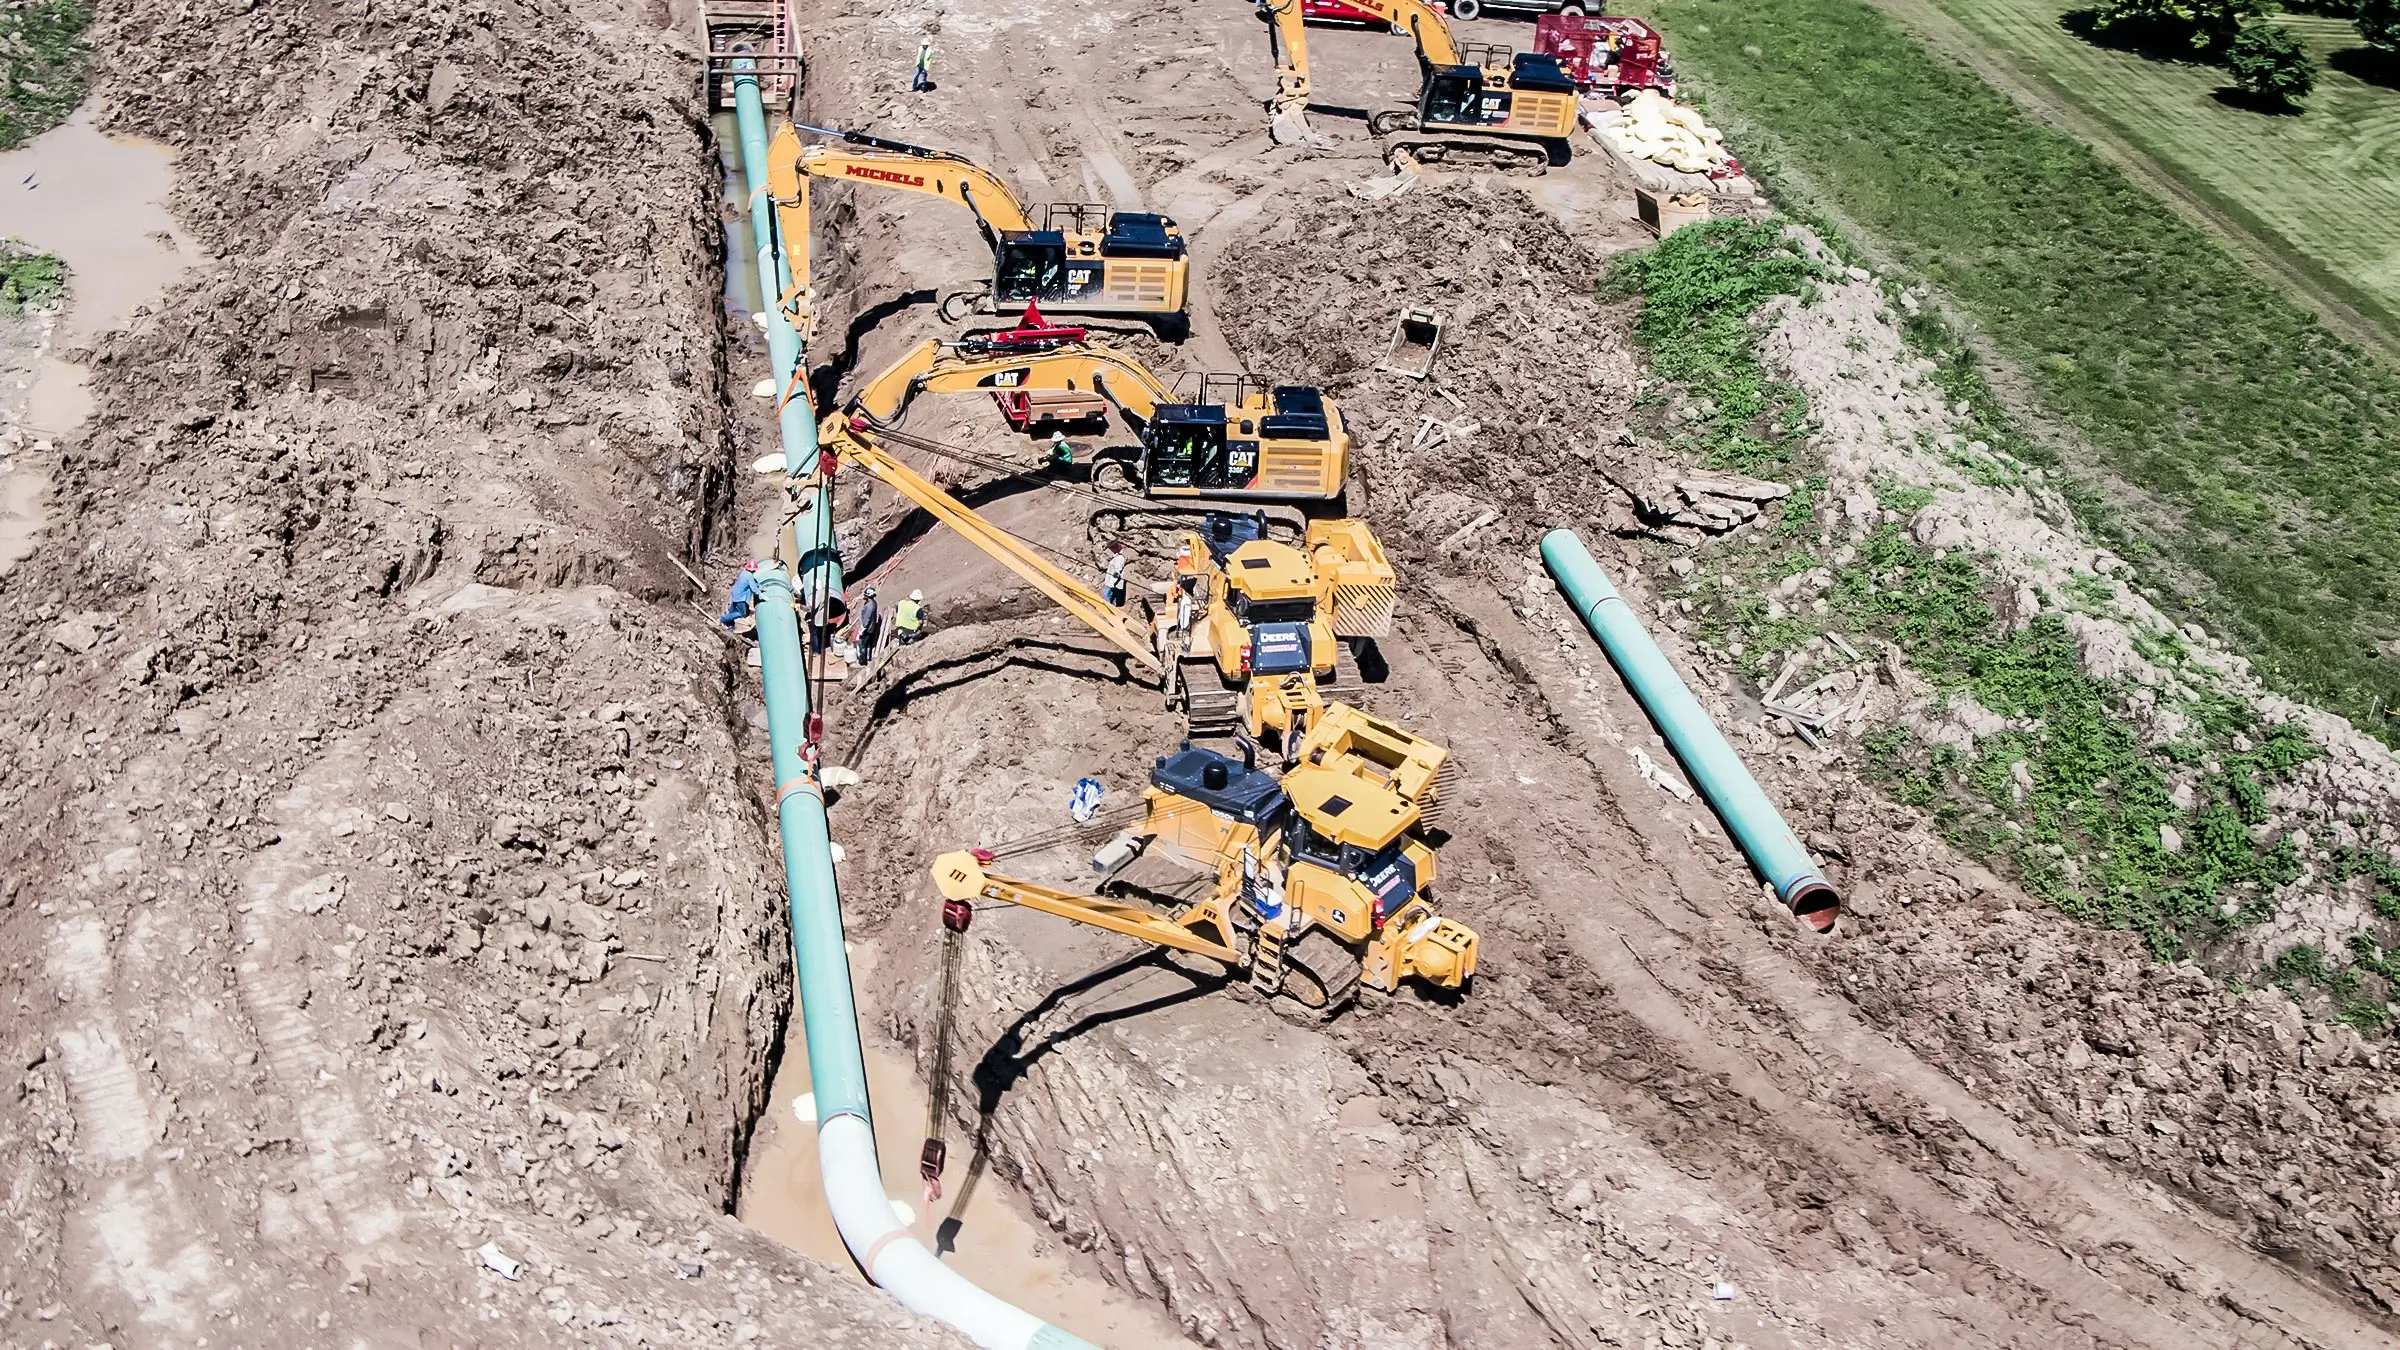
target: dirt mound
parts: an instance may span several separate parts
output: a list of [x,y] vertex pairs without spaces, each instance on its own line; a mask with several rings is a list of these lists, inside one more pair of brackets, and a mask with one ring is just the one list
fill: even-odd
[[113,125],[183,146],[176,209],[218,264],[92,356],[98,415],[61,463],[55,528],[0,588],[6,622],[1,921],[24,992],[0,1023],[21,1101],[0,1123],[18,1199],[7,1228],[0,1339],[17,1342],[550,1344],[781,1338],[878,1345],[949,1343],[885,1298],[757,1239],[721,1213],[789,997],[765,828],[736,783],[762,757],[727,694],[738,666],[684,604],[668,557],[708,539],[727,494],[710,146],[691,120],[683,40],[613,7],[283,7],[228,3],[114,13],[100,34]]
[[[1435,179],[1401,196],[1364,203],[1331,186],[1300,194],[1253,227],[1212,276],[1227,337],[1257,371],[1319,383],[1338,399],[1357,439],[1368,508],[1403,562],[1422,566],[1465,531],[1482,554],[1524,549],[1547,528],[1627,515],[1623,497],[1593,465],[1617,453],[1636,390],[1637,362],[1624,340],[1623,307],[1598,298],[1604,264],[1575,242],[1513,179]],[[1377,371],[1401,310],[1428,307],[1444,313],[1446,325],[1434,372],[1422,382]]]

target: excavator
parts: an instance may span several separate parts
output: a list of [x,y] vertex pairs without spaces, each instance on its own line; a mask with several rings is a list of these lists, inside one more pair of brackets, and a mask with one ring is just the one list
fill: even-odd
[[1033,392],[1098,395],[1139,425],[1141,444],[1133,455],[1104,452],[1091,471],[1095,486],[1123,488],[1155,498],[1201,497],[1290,501],[1329,501],[1343,492],[1351,439],[1338,407],[1312,386],[1268,384],[1248,376],[1203,375],[1195,401],[1181,402],[1135,357],[1089,337],[1084,328],[1050,326],[1036,305],[1015,328],[957,340],[927,339],[874,379],[849,404],[848,419],[863,419],[872,428],[890,428],[916,393],[991,392],[1015,424],[1025,425],[1018,400]]
[[1388,637],[1396,605],[1395,573],[1366,522],[1351,519],[1311,521],[1298,547],[1269,538],[1265,515],[1208,514],[1199,532],[1187,534],[1176,560],[1173,593],[1177,598],[1178,672],[1189,724],[1195,733],[1238,729],[1254,743],[1271,737],[1292,748],[1325,711],[1320,682],[1347,683],[1341,672],[1345,644]]
[[1093,856],[1094,870],[1110,877],[1153,850],[1167,861],[1214,877],[1213,887],[1170,914],[1140,905],[1075,894],[991,873],[996,856],[991,850],[953,851],[935,859],[932,876],[945,902],[944,926],[962,932],[979,900],[1020,905],[1221,962],[1266,995],[1284,994],[1327,1019],[1352,1005],[1361,986],[1389,992],[1410,978],[1446,991],[1465,988],[1475,971],[1478,939],[1473,930],[1440,914],[1433,896],[1438,856],[1417,832],[1421,810],[1414,800],[1341,762],[1304,762],[1279,775],[1189,743],[1154,762],[1139,819]]
[[[1538,167],[1567,164],[1571,153],[1567,140],[1579,118],[1578,88],[1554,56],[1487,44],[1459,44],[1442,14],[1427,0],[1346,0],[1413,39],[1423,78],[1416,107],[1373,113],[1368,124],[1376,135],[1390,137],[1386,153],[1428,163],[1471,158]],[[1304,115],[1312,94],[1303,0],[1259,0],[1259,16],[1270,24],[1278,67],[1278,92],[1269,104],[1274,137],[1280,144],[1310,139]]]
[[[792,283],[781,303],[797,329],[807,334],[812,314],[810,178],[825,177],[935,195],[968,207],[993,252],[993,277],[985,291],[945,299],[942,317],[955,322],[981,306],[1040,304],[1058,312],[1139,319],[1168,341],[1181,341],[1188,331],[1186,304],[1189,262],[1185,240],[1173,220],[1160,214],[1115,211],[1089,203],[1045,203],[1038,218],[996,174],[961,155],[866,135],[785,122],[769,146],[769,190]],[[834,139],[803,146],[802,131]]]

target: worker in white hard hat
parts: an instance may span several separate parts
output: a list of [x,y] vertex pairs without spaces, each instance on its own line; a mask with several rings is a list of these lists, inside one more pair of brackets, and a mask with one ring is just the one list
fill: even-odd
[[1074,463],[1074,448],[1065,436],[1063,430],[1054,430],[1049,446],[1050,462],[1054,467],[1071,468]]
[[902,644],[912,644],[923,636],[927,619],[923,593],[920,589],[912,589],[907,598],[896,607],[893,624],[895,639]]

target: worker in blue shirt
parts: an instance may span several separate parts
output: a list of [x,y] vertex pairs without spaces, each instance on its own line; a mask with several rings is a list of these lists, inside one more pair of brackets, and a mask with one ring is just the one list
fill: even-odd
[[718,618],[720,625],[730,628],[740,619],[750,616],[760,591],[757,576],[757,562],[753,560],[745,562],[731,589],[727,611]]

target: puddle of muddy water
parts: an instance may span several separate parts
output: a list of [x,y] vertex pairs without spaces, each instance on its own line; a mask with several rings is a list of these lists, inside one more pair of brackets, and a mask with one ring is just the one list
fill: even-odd
[[88,105],[65,123],[17,150],[0,155],[0,233],[63,259],[69,268],[70,308],[59,337],[70,346],[123,324],[139,304],[154,303],[186,270],[202,260],[199,249],[179,232],[165,205],[173,183],[172,152],[160,143],[100,134]]
[[[1194,1350],[1164,1313],[1074,1266],[1069,1252],[987,1170],[960,1211],[953,1208],[970,1163],[970,1144],[953,1128],[943,1199],[929,1210],[921,1202],[915,1164],[922,1141],[927,1101],[909,1060],[869,1043],[864,1050],[877,1148],[887,1188],[917,1215],[911,1230],[931,1248],[944,1221],[956,1218],[959,1224],[944,1263],[996,1296],[1108,1350]],[[751,1144],[736,1214],[742,1222],[803,1254],[856,1274],[822,1198],[813,1111],[805,1122],[796,1117],[793,1104],[810,1091],[805,1043],[795,1011],[769,1109]],[[855,954],[856,974],[868,974],[865,950]]]
[[721,155],[725,250],[725,304],[728,315],[746,325],[751,314],[761,311],[756,256],[756,240],[747,206],[748,196],[742,147],[735,114],[721,111],[712,120]]
[[68,268],[68,304],[55,327],[39,333],[23,325],[6,340],[31,347],[6,353],[5,366],[25,369],[24,381],[0,393],[0,410],[19,448],[0,473],[0,575],[30,554],[44,519],[42,503],[48,485],[41,444],[55,444],[76,433],[92,410],[87,370],[56,357],[52,344],[79,344],[128,321],[137,305],[154,304],[202,255],[177,229],[165,203],[173,184],[172,153],[161,144],[100,134],[88,105],[66,123],[15,151],[0,154],[0,235],[60,258]]

